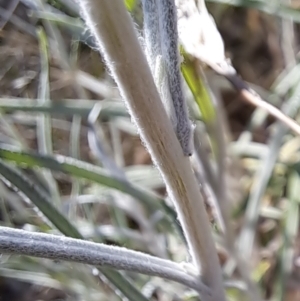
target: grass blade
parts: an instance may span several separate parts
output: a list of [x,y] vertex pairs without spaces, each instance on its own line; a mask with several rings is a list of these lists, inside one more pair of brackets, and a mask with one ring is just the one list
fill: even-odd
[[[255,233],[255,227],[258,219],[260,207],[260,201],[264,193],[276,162],[280,148],[281,148],[283,136],[287,133],[288,129],[281,123],[277,123],[276,130],[274,135],[269,145],[269,151],[262,159],[263,163],[256,173],[254,183],[250,193],[246,213],[245,223],[240,234],[239,245],[240,250],[244,257],[248,258],[251,254],[253,246]],[[289,116],[295,115],[300,105],[300,84],[295,89],[291,97],[283,107],[283,111]]]
[[[3,178],[4,178],[28,197],[33,203],[47,218],[57,229],[65,235],[74,238],[83,239],[83,237],[77,229],[52,205],[51,200],[39,187],[23,175],[20,171],[13,168],[0,160],[0,172]],[[126,279],[117,271],[106,268],[101,268],[100,271],[120,292],[130,300],[139,301],[146,301],[147,299]]]
[[[71,99],[64,99],[58,102],[53,102],[45,104],[41,104],[39,99],[11,98],[0,98],[0,109],[5,113],[10,113],[18,111],[34,113],[44,113],[56,115],[60,115],[69,116],[78,115],[84,118],[88,116],[90,112],[93,108],[96,102],[91,100]],[[129,117],[124,105],[123,102],[108,100],[101,101],[102,108],[99,117],[105,119],[116,117]]]
[[215,109],[209,94],[202,80],[198,75],[195,70],[195,66],[193,66],[193,62],[185,55],[185,61],[181,66],[181,70],[186,82],[188,85],[193,95],[198,107],[204,122],[207,124],[213,123],[216,117]]
[[286,287],[287,281],[291,275],[293,270],[295,250],[294,251],[295,242],[297,237],[299,221],[299,206],[300,184],[300,178],[298,172],[292,171],[288,180],[288,198],[289,202],[286,217],[284,222],[285,226],[283,230],[285,232],[283,233],[284,239],[283,248],[281,256],[281,269],[279,277],[280,285],[280,300],[284,300],[284,295],[286,291]]
[[172,227],[172,221],[178,226],[176,219],[176,214],[173,209],[166,205],[164,199],[161,198],[135,185],[133,185],[111,176],[101,168],[88,163],[71,158],[59,155],[55,156],[47,156],[14,150],[8,148],[0,147],[0,157],[7,160],[12,161],[18,164],[29,167],[42,167],[47,168],[53,171],[63,172],[72,176],[92,181],[104,186],[115,189],[130,195],[139,200],[147,207],[149,211],[153,213],[159,210],[164,210],[167,214],[161,222],[163,226],[168,228],[170,230]]
[[[40,45],[41,67],[41,72],[39,88],[39,96],[41,104],[45,104],[50,103],[49,71],[48,52],[47,38],[43,30],[41,28],[38,32],[39,43]],[[53,150],[52,139],[52,131],[51,120],[50,116],[43,114],[38,117],[37,124],[37,139],[40,152],[46,154],[52,154]],[[50,171],[44,171],[44,175],[47,180],[52,196],[54,200],[58,204],[60,204],[60,196],[58,188],[56,181]]]

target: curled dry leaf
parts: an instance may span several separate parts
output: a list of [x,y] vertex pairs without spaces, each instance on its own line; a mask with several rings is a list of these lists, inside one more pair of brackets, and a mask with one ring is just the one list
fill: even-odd
[[208,12],[203,0],[201,0],[197,8],[195,0],[176,0],[178,19],[178,25],[179,37],[182,44],[187,52],[198,59],[203,63],[207,65],[220,74],[227,75],[236,73],[235,69],[232,66],[230,60],[227,59],[225,55],[224,43],[213,18]]

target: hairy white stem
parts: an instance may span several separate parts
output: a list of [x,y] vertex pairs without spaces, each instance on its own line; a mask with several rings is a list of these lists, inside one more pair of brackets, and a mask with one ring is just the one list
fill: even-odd
[[[176,113],[173,102],[172,96],[170,92],[167,72],[166,65],[162,56],[163,55],[158,55],[156,58],[155,72],[154,77],[155,82],[159,93],[163,103],[168,116],[170,119],[173,126],[173,128],[176,133],[177,123],[177,118]],[[186,152],[190,154],[190,151]]]
[[201,271],[204,283],[209,286],[212,291],[212,300],[219,301],[225,301],[225,294],[223,286],[221,270],[208,219],[202,198],[188,158],[184,154],[161,102],[157,90],[144,54],[141,49],[132,22],[123,2],[119,0],[80,0],[80,5],[85,19],[100,48],[102,54],[120,90],[122,96],[139,131],[142,138],[165,181],[169,194],[175,205],[189,245],[190,251],[197,269]]
[[159,92],[165,108],[170,119],[178,139],[186,156],[190,156],[193,151],[193,127],[189,119],[187,107],[182,90],[182,86],[180,68],[178,44],[177,18],[174,0],[143,0],[144,24],[144,31],[147,57]]
[[144,18],[143,23],[143,27],[145,42],[147,58],[153,74],[154,75],[156,70],[157,62],[157,57],[161,55],[160,32],[158,15],[157,6],[157,0],[142,0],[143,10],[144,14],[143,15]]
[[161,32],[158,8],[158,0],[142,0],[143,8],[143,13],[144,17],[143,28],[146,48],[145,50],[150,67],[159,93],[167,114],[171,121],[174,129],[176,131],[177,120],[176,113],[174,109],[173,101],[170,92],[168,79],[168,75],[165,62],[164,63],[165,58],[162,54],[161,36]]
[[190,156],[193,151],[193,127],[189,119],[187,106],[184,97],[182,87],[182,82],[180,70],[179,51],[176,7],[174,0],[158,0],[157,3],[158,5],[161,44],[161,48],[163,61],[166,67],[169,89],[173,104],[176,118],[175,132],[185,155]]
[[211,293],[208,287],[199,282],[197,278],[190,275],[186,274],[184,269],[179,265],[175,263],[138,252],[133,251],[122,248],[104,245],[77,239],[70,238],[48,234],[38,233],[8,228],[4,227],[0,227],[0,253],[24,255],[60,260],[72,261],[99,266],[104,266],[129,271],[137,272],[149,275],[161,277],[184,284],[200,293],[204,298],[209,299]]

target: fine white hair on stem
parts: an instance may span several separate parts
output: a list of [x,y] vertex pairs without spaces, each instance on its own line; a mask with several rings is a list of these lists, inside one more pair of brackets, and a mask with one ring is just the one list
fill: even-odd
[[170,93],[169,87],[168,76],[166,69],[166,64],[164,63],[164,59],[162,55],[161,38],[157,0],[142,0],[144,20],[143,28],[146,48],[145,50],[150,67],[159,93],[167,114],[171,121],[174,129],[176,132],[177,119],[176,114],[174,108],[172,97]]
[[190,156],[193,151],[193,127],[188,116],[188,112],[182,89],[181,76],[179,65],[178,37],[176,8],[173,0],[143,0],[144,24],[144,31],[147,57],[165,108],[172,123],[178,139],[182,147],[185,156]]
[[166,69],[166,65],[162,57],[162,55],[158,55],[156,58],[155,73],[154,79],[159,92],[167,114],[171,121],[174,129],[176,133],[177,124],[177,120],[176,111],[175,111],[171,93],[170,92],[168,78],[167,70]]
[[95,37],[104,58],[118,86],[123,99],[127,105],[129,111],[139,130],[141,137],[149,151],[154,162],[161,173],[170,196],[175,206],[187,240],[190,252],[197,270],[201,272],[203,282],[211,289],[212,295],[211,300],[226,301],[222,277],[222,273],[205,206],[188,158],[184,156],[180,144],[164,109],[144,54],[141,48],[131,19],[122,0],[79,0],[85,21]]
[[157,0],[142,0],[143,10],[144,14],[143,15],[143,28],[145,41],[147,58],[153,74],[154,75],[157,63],[156,59],[161,53],[161,51],[159,25],[157,6]]
[[174,0],[159,0],[158,3],[159,20],[162,56],[165,64],[168,78],[169,88],[170,94],[172,98],[176,119],[176,134],[183,149],[184,155],[189,156],[193,153],[193,127],[189,119],[187,106],[183,94],[180,69],[178,37],[177,20],[177,14]]
[[0,227],[0,252],[10,254],[26,255],[45,258],[78,262],[100,266],[104,266],[128,271],[137,272],[148,275],[162,277],[185,285],[196,290],[199,293],[208,301],[211,293],[209,288],[204,284],[199,282],[197,278],[187,273],[180,265],[173,262],[138,252],[129,250],[123,248],[85,241],[83,240],[48,234],[31,232],[4,227]]

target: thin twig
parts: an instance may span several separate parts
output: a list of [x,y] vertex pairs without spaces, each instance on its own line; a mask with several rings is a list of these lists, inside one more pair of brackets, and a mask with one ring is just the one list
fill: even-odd
[[298,124],[291,118],[285,114],[277,108],[263,100],[262,98],[251,89],[250,89],[244,81],[235,74],[235,75],[224,76],[232,83],[232,84],[237,91],[239,91],[244,100],[251,104],[255,106],[263,109],[269,113],[269,114],[285,124],[288,127],[292,130],[297,134],[300,135],[300,125]]

